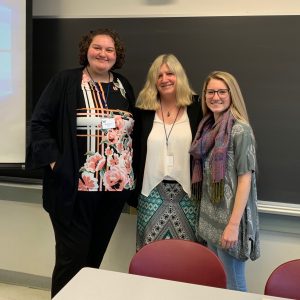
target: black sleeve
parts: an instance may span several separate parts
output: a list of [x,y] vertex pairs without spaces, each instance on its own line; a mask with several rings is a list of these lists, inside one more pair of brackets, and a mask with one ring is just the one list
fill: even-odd
[[201,100],[200,96],[196,95],[194,95],[193,98],[193,102],[188,108],[188,113],[192,134],[193,139],[194,139],[198,126],[203,117],[203,114],[201,104]]
[[44,90],[35,108],[30,122],[29,141],[26,152],[26,169],[32,169],[39,168],[48,165],[52,162],[56,161],[59,151],[57,144],[56,127],[56,118],[57,118],[59,102],[61,98],[61,93],[63,92],[62,81],[59,75],[55,75],[50,81]]

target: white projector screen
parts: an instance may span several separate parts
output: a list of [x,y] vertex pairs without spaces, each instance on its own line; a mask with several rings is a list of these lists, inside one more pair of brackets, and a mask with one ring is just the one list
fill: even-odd
[[26,0],[1,0],[0,3],[0,138],[1,142],[0,153],[0,164],[5,164],[24,163],[25,159],[26,135],[26,26]]

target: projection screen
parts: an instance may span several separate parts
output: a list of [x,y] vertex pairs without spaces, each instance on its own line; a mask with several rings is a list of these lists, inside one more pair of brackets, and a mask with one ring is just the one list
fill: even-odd
[[25,162],[26,134],[26,54],[26,5],[28,4],[26,0],[1,0],[0,5],[0,98],[0,138],[1,142],[0,153],[0,165],[21,164]]

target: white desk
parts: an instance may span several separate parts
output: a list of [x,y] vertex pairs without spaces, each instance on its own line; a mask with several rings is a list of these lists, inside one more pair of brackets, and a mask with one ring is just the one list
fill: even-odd
[[224,300],[254,300],[277,299],[285,299],[281,298],[260,295],[258,294],[246,293],[216,288],[153,278],[134,275],[98,269],[84,268],[52,299],[56,300],[144,300],[215,300],[219,299]]

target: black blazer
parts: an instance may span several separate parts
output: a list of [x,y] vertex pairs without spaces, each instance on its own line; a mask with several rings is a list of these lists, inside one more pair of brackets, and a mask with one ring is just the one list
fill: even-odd
[[[138,201],[138,197],[141,192],[145,165],[147,150],[147,140],[150,133],[152,129],[155,115],[155,111],[151,110],[144,110],[136,108],[135,115],[135,121],[133,143],[133,163],[135,174],[136,182],[136,186],[135,190],[134,195],[128,202],[128,204],[134,207],[137,207]],[[187,107],[187,112],[189,119],[192,135],[192,139],[194,139],[198,126],[203,116],[201,106],[201,101],[198,95],[193,96],[193,100],[192,104]]]

